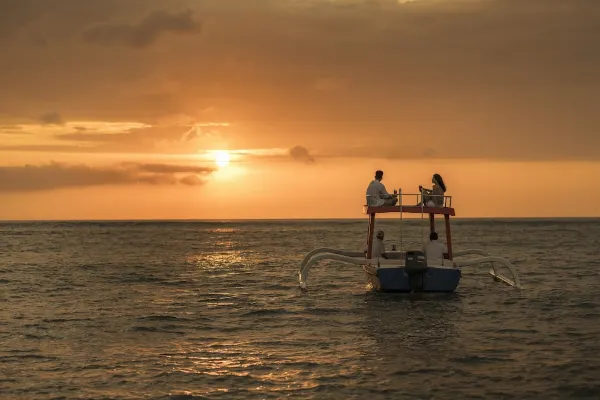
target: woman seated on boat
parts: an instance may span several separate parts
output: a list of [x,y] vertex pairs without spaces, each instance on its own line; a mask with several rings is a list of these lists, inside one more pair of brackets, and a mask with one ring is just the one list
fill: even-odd
[[441,175],[437,174],[433,174],[432,181],[433,185],[432,189],[426,189],[419,185],[419,189],[422,195],[422,202],[417,205],[419,206],[424,205],[430,207],[444,207],[444,195],[446,191],[446,187]]

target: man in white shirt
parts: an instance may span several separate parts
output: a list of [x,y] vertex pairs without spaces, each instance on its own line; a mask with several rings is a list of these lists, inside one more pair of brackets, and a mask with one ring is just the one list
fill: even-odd
[[384,237],[384,232],[380,230],[381,231],[378,231],[376,235],[376,239],[373,244],[372,252],[372,256],[375,257],[381,257],[386,259],[388,258],[386,254],[385,253],[386,251],[384,241],[383,243]]
[[366,193],[368,202],[367,205],[372,206],[391,206],[396,204],[398,200],[395,190],[393,195],[388,193],[385,188],[381,181],[383,177],[383,171],[379,170],[375,174],[375,179],[371,181],[367,189]]
[[425,244],[424,249],[428,266],[439,266],[444,265],[444,255],[447,251],[446,246],[442,243],[438,242],[438,235],[435,231],[430,234],[430,241]]
[[[385,245],[383,241],[384,239],[384,232],[381,230],[379,230],[376,235],[374,242],[373,240],[372,251],[372,258],[377,258],[381,257],[385,259],[389,258],[388,257],[386,253]],[[365,254],[367,253],[367,249],[364,250]]]

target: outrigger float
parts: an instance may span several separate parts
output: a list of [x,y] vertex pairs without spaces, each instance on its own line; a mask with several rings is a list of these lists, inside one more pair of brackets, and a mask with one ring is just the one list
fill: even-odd
[[[305,289],[309,271],[312,266],[323,260],[332,260],[362,266],[366,274],[368,282],[377,290],[387,292],[454,292],[459,284],[463,267],[485,264],[490,264],[489,273],[495,280],[516,288],[522,289],[519,277],[515,267],[506,259],[492,255],[480,249],[469,249],[453,252],[450,222],[450,217],[455,215],[451,196],[444,196],[443,207],[429,207],[424,205],[420,194],[403,194],[400,189],[398,205],[390,206],[364,206],[362,211],[369,216],[367,251],[350,251],[327,248],[317,248],[308,253],[302,262],[298,275],[300,286]],[[435,232],[435,216],[443,215],[445,223],[446,243],[447,251],[444,255],[443,265],[428,265],[424,251],[420,249],[403,250],[402,234],[400,241],[400,251],[385,252],[387,259],[373,254],[373,242],[376,214],[399,213],[402,227],[402,217],[405,213],[420,214],[423,222],[425,214],[429,216],[429,232]],[[403,205],[403,196],[415,196],[419,201],[412,203],[422,205]],[[512,275],[512,279],[500,274],[495,267],[504,265]],[[478,256],[475,258],[456,260],[465,256]],[[369,200],[367,195],[367,205]]]

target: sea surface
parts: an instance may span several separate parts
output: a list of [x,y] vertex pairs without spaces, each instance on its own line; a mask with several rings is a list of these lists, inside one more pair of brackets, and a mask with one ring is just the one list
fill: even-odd
[[[486,267],[466,267],[456,294],[382,294],[371,290],[360,267],[328,262],[311,269],[306,292],[299,289],[296,272],[305,254],[318,246],[362,251],[366,237],[367,220],[159,222],[0,222],[0,399],[280,399],[600,399],[600,220],[456,220],[453,225],[454,249],[480,248],[514,261],[525,289],[521,291],[492,280]],[[385,220],[377,225],[386,232],[386,245],[399,244],[400,235],[410,248],[421,244],[422,221],[404,221],[401,233],[397,220]]]

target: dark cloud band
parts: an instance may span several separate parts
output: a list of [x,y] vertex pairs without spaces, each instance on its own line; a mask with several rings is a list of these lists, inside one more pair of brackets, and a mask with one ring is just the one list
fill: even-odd
[[0,167],[0,192],[11,192],[40,191],[58,189],[96,186],[141,184],[152,185],[174,185],[181,184],[191,186],[196,186],[204,183],[203,178],[215,171],[211,168],[198,166],[163,164],[153,164],[125,163],[117,165],[102,167],[83,165],[72,165],[53,162],[45,165],[5,166]]

